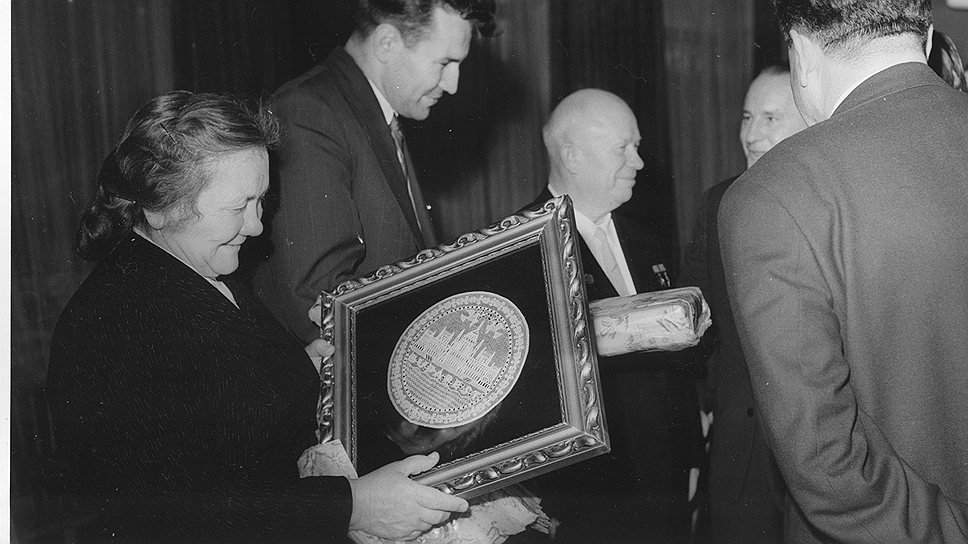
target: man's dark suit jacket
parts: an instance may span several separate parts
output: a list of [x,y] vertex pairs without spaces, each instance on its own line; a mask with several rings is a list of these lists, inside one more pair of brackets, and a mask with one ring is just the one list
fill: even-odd
[[[690,468],[700,466],[702,443],[696,387],[697,372],[683,366],[679,357],[655,353],[634,353],[611,357],[599,357],[605,417],[611,443],[611,453],[553,472],[525,485],[544,495],[544,504],[550,515],[563,521],[558,539],[563,542],[601,542],[686,541],[689,533],[688,477]],[[628,216],[613,211],[613,220],[637,293],[666,289],[652,269],[653,265],[666,263],[657,240],[645,226]],[[579,238],[587,295],[590,301],[619,295],[583,240]],[[528,208],[542,204],[552,197],[547,188]]]
[[788,542],[968,542],[968,275],[968,95],[951,89],[923,63],[894,65],[870,77],[849,94],[829,118],[781,142],[749,169],[725,194],[718,218],[728,289],[765,434],[791,493],[784,522]]
[[[429,226],[421,236],[396,148],[376,96],[360,68],[342,47],[338,47],[319,65],[281,87],[271,98],[271,109],[282,123],[281,146],[272,155],[273,174],[267,225],[268,261],[257,267],[254,280],[257,293],[284,324],[306,343],[319,335],[306,314],[321,291],[412,255],[421,249],[435,244],[430,217],[425,208],[419,208],[422,223]],[[415,200],[422,202],[419,187],[414,179]]]
[[258,300],[238,284],[231,286],[238,308],[196,272],[141,236],[133,235],[98,264],[64,309],[53,334],[48,385],[58,447],[72,483],[70,490],[102,515],[86,536],[92,541],[133,542],[308,542],[335,541],[345,537],[352,508],[351,491],[345,478],[299,478],[296,462],[302,451],[315,443],[315,407],[320,379],[300,343],[280,326]]
[[719,242],[717,213],[723,195],[737,178],[733,177],[710,188],[704,196],[690,242],[686,248],[684,267],[677,284],[684,286],[693,285],[700,287],[710,307],[713,326],[702,341],[712,344],[712,351],[707,360],[706,395],[714,416],[711,432],[706,481],[708,485],[708,518],[704,530],[706,542],[727,544],[782,542],[782,480],[757,423],[758,418],[747,368],[729,304]]

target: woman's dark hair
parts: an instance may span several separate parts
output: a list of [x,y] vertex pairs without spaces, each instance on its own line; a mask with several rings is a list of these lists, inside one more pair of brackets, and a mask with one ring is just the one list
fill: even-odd
[[95,199],[82,216],[75,246],[81,256],[88,259],[100,259],[110,253],[134,228],[146,226],[145,210],[162,214],[178,214],[186,220],[195,210],[197,198],[208,182],[206,167],[208,162],[223,155],[255,147],[270,149],[279,141],[279,124],[265,106],[252,106],[242,101],[214,94],[173,91],[153,99],[139,109],[129,121],[119,143],[105,159],[98,176]]

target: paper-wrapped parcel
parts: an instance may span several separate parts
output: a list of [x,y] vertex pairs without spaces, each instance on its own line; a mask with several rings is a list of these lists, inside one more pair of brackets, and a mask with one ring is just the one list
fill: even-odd
[[679,288],[597,300],[589,303],[589,308],[599,356],[609,356],[640,351],[676,351],[697,345],[703,334],[711,324],[710,311],[699,287]]

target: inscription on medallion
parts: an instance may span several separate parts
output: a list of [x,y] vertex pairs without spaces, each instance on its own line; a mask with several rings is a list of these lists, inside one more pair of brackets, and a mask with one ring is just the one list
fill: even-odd
[[529,329],[523,314],[510,300],[490,292],[476,291],[463,293],[446,298],[426,310],[411,323],[398,340],[390,360],[387,383],[390,399],[401,416],[415,424],[433,428],[450,428],[470,423],[484,416],[507,396],[518,380],[528,353]]

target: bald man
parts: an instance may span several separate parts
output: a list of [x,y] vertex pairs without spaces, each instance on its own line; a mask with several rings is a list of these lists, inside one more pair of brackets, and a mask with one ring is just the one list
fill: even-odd
[[[765,443],[757,422],[758,418],[747,368],[729,304],[718,238],[717,214],[720,201],[726,190],[737,178],[733,177],[713,187],[704,195],[691,240],[687,247],[680,284],[700,286],[711,308],[713,326],[703,341],[712,350],[706,361],[707,369],[705,409],[715,415],[710,435],[709,466],[707,475],[708,515],[703,524],[709,542],[715,544],[782,542],[782,479]],[[763,69],[750,85],[745,98],[739,138],[749,168],[781,141],[804,129],[806,125],[794,102],[788,65],[772,65]]]
[[[610,453],[546,475],[530,484],[543,496],[545,511],[562,522],[554,542],[688,542],[690,535],[690,477],[696,477],[702,448],[694,374],[678,366],[674,356],[641,353],[599,358],[605,412],[612,448]],[[589,300],[653,291],[671,287],[658,240],[641,223],[615,210],[631,198],[637,172],[645,166],[638,153],[640,135],[636,118],[624,100],[609,92],[587,88],[567,96],[553,112],[542,134],[549,154],[550,174],[548,186],[531,205],[538,205],[555,196],[568,194],[573,201]]]

